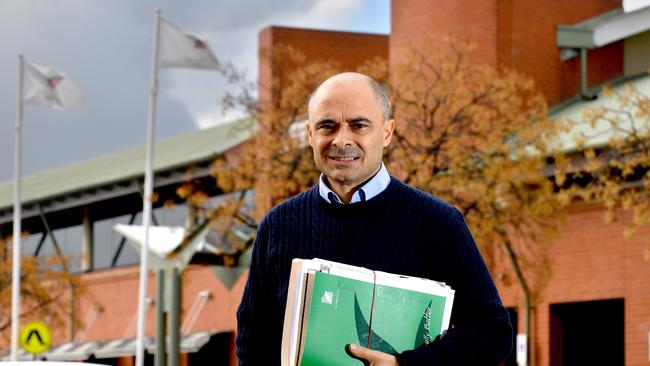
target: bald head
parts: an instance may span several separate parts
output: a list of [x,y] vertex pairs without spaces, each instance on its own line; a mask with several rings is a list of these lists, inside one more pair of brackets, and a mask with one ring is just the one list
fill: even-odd
[[311,117],[313,108],[313,102],[321,89],[339,84],[340,85],[344,85],[347,83],[365,83],[372,90],[378,105],[382,110],[384,121],[391,119],[391,105],[387,94],[382,85],[370,77],[364,74],[353,72],[346,72],[332,76],[319,85],[312,93],[309,100],[308,109],[308,116]]

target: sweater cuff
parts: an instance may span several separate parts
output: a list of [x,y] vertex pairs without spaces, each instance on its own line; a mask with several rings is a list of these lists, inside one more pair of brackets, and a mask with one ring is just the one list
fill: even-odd
[[399,366],[412,366],[410,354],[414,351],[410,350],[409,350],[395,355]]

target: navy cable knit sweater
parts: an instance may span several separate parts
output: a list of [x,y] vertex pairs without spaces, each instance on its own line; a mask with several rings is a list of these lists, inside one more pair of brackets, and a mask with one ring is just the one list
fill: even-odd
[[321,258],[382,271],[426,278],[447,283],[456,291],[450,329],[442,339],[412,351],[407,351],[397,356],[400,366],[417,365],[494,365],[507,357],[511,350],[512,332],[507,313],[502,304],[494,284],[460,212],[449,204],[392,178],[389,186],[377,196],[365,202],[345,205],[327,203],[319,194],[316,186],[290,199],[271,210],[261,222],[254,246],[248,281],[237,314],[238,319],[237,352],[241,365],[279,365],[282,330],[291,262],[293,258]]

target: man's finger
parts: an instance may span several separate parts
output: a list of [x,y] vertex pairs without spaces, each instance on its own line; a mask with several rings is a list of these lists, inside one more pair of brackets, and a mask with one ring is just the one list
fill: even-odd
[[352,344],[348,344],[346,347],[346,351],[350,356],[363,362],[365,366],[399,366],[396,357],[393,355],[382,352],[381,351],[373,350],[358,345]]
[[345,348],[346,352],[350,356],[363,362],[364,365],[366,366],[370,365],[369,354],[370,350],[364,347],[359,346],[355,344],[348,344]]

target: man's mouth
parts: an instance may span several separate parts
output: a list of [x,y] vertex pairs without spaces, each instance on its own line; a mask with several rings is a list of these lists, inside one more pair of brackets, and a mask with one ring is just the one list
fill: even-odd
[[349,157],[331,156],[330,159],[341,162],[350,162],[355,160],[359,158],[357,157]]

